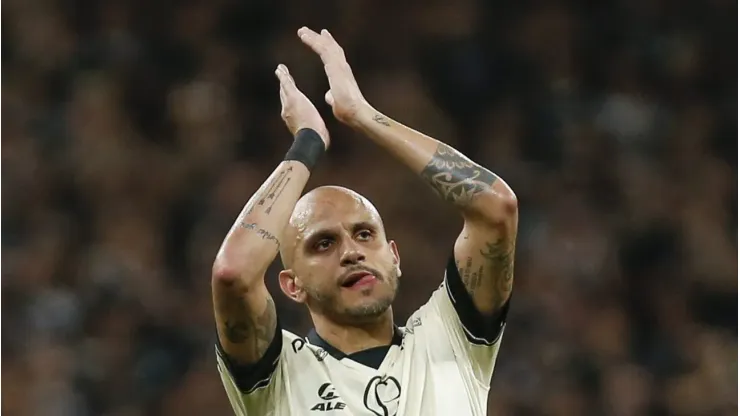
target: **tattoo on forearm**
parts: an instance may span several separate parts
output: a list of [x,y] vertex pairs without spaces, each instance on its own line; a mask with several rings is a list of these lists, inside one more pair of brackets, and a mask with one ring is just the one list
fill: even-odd
[[261,195],[258,199],[250,204],[245,213],[246,214],[251,214],[257,206],[261,207],[268,204],[268,205],[264,212],[269,215],[275,203],[285,189],[288,185],[291,179],[289,175],[293,170],[293,166],[290,166],[280,172],[258,191]]
[[274,204],[290,181],[289,173],[294,169],[291,166],[279,173],[264,192],[264,196],[259,200],[258,205],[262,206],[269,202],[270,202],[269,206],[266,208],[265,213],[268,214],[270,213]]
[[390,123],[387,118],[379,114],[376,114],[373,118],[374,121],[379,124],[389,127],[390,125]]
[[276,326],[276,315],[274,303],[272,298],[268,297],[264,311],[260,315],[251,317],[249,315],[245,301],[242,297],[235,295],[232,299],[228,300],[225,306],[225,315],[228,316],[223,323],[223,333],[228,342],[235,344],[249,344],[249,347],[257,354],[264,352],[269,345],[275,332]]
[[278,199],[284,190],[288,185],[291,179],[290,177],[286,178],[285,179],[284,183],[281,183],[282,186],[278,186],[276,193],[268,195],[272,200],[272,201],[265,211],[266,214],[270,214],[271,211],[275,203]]
[[263,240],[271,241],[275,243],[280,248],[280,242],[276,236],[263,228],[259,228],[256,223],[247,223],[243,221],[239,223],[242,228],[255,231]]
[[433,157],[421,173],[422,178],[426,179],[427,181],[443,199],[456,205],[465,205],[471,202],[476,195],[491,188],[498,178],[495,174],[475,163],[459,152],[446,144],[440,143]]

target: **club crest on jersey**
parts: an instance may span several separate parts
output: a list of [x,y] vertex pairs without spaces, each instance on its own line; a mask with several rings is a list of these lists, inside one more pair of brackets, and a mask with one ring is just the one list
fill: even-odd
[[376,416],[396,416],[398,410],[401,393],[401,386],[399,382],[396,378],[389,376],[383,377],[379,376],[372,377],[366,387],[364,395],[364,406]]
[[311,411],[326,412],[334,410],[340,410],[345,408],[346,404],[340,400],[340,398],[335,389],[331,383],[324,383],[318,388],[317,394],[321,400],[311,408]]

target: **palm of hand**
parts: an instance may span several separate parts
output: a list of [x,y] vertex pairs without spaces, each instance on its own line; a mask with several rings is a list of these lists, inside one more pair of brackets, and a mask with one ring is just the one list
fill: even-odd
[[360,107],[365,101],[341,46],[337,43],[328,31],[324,30],[319,34],[303,26],[298,32],[300,40],[318,54],[324,64],[324,68],[330,85],[330,89],[325,96],[325,100],[332,108],[336,118],[344,122],[349,122],[356,116]]
[[350,79],[346,81],[347,85],[332,85],[325,96],[325,100],[332,108],[334,116],[340,121],[347,122],[353,119],[359,110],[360,104],[365,100],[360,91],[352,75]]
[[294,81],[287,68],[283,65],[279,65],[275,72],[280,82],[280,98],[282,106],[281,116],[290,132],[294,135],[302,129],[307,128],[315,130],[321,137],[328,149],[330,142],[330,136],[323,119],[314,105],[296,86]]
[[328,137],[328,130],[323,119],[314,105],[302,92],[298,91],[285,105],[283,111],[283,118],[291,131],[295,134],[299,130],[303,128],[310,128],[316,130],[320,135]]

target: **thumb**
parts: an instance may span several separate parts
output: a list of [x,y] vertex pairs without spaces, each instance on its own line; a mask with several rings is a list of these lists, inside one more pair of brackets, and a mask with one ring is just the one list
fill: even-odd
[[326,103],[333,107],[334,105],[334,99],[332,94],[331,91],[327,91],[327,92],[325,95],[325,99]]

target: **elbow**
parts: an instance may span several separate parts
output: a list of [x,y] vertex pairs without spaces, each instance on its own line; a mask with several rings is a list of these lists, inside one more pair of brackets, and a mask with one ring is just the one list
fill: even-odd
[[218,283],[222,285],[231,286],[238,280],[242,280],[248,269],[243,259],[250,257],[239,251],[237,246],[226,241],[220,248],[214,260],[211,271],[212,281],[214,284]]
[[254,268],[241,263],[236,263],[225,259],[219,256],[214,262],[212,269],[211,279],[213,287],[232,288],[239,286],[251,286],[263,280],[266,268]]
[[518,218],[518,200],[515,194],[507,185],[502,183],[503,186],[499,186],[495,187],[480,200],[479,211],[478,217],[482,219],[487,223],[498,226],[515,223]]
[[211,275],[212,279],[212,283],[228,287],[232,286],[237,282],[245,281],[251,273],[245,265],[232,256],[226,255],[225,251],[221,250],[217,256],[212,266]]
[[518,213],[518,200],[516,196],[513,191],[509,190],[510,191],[502,195],[498,195],[498,203],[500,207],[497,211],[501,211],[503,219],[508,219],[517,217]]
[[238,269],[223,262],[218,259],[213,263],[211,279],[214,285],[230,287],[240,280],[241,274]]
[[503,196],[498,196],[493,209],[491,210],[492,214],[491,220],[497,225],[504,224],[509,224],[516,221],[518,218],[518,201],[515,194],[511,193]]

